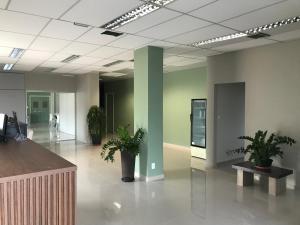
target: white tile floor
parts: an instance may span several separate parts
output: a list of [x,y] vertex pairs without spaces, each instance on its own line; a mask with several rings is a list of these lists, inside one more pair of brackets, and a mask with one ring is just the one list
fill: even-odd
[[190,168],[190,158],[189,153],[169,148],[164,149],[165,174],[166,180],[149,183],[142,182],[128,183],[122,183],[120,179],[120,163],[118,158],[114,164],[104,162],[100,157],[99,148],[81,144],[77,144],[73,141],[45,144],[50,149],[78,166],[77,225],[203,225],[300,225],[300,192],[288,190],[286,194],[278,197],[271,197],[263,190],[257,186],[243,189],[236,187],[236,176],[233,170],[227,169],[216,169],[205,172]]

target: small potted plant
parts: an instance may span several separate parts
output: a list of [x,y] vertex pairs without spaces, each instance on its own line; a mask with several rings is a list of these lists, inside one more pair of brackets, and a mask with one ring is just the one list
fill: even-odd
[[101,144],[102,134],[104,130],[104,126],[105,116],[103,110],[99,107],[95,105],[93,106],[91,106],[87,115],[87,119],[89,135],[90,135],[92,142],[93,145],[99,145]]
[[274,133],[273,133],[267,138],[268,131],[262,131],[260,130],[256,132],[254,137],[246,136],[242,136],[238,138],[244,140],[251,142],[245,147],[238,148],[229,152],[246,154],[249,153],[250,155],[249,161],[253,162],[256,168],[262,170],[269,170],[273,162],[273,158],[279,156],[282,158],[284,153],[281,149],[281,145],[287,145],[291,146],[297,142],[293,139],[286,136],[280,136]]
[[117,129],[117,136],[110,139],[103,147],[101,153],[102,158],[106,161],[114,162],[114,154],[118,151],[122,152],[121,153],[122,176],[122,182],[134,182],[135,160],[136,156],[140,153],[140,145],[143,141],[144,133],[143,129],[139,128],[135,133],[134,136],[130,136],[128,129],[129,125],[124,127],[122,126]]

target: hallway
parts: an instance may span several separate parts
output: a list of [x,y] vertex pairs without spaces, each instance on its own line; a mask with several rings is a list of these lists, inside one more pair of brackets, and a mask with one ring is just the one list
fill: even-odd
[[77,224],[84,225],[133,225],[139,224],[148,225],[152,224],[163,225],[237,225],[264,224],[271,225],[299,225],[300,216],[297,210],[300,206],[300,192],[288,190],[286,194],[275,198],[270,196],[258,186],[242,189],[236,187],[236,177],[234,171],[229,168],[216,169],[205,172],[190,168],[190,153],[178,149],[164,148],[165,180],[149,183],[138,181],[134,183],[122,183],[120,179],[121,174],[119,156],[114,164],[106,163],[100,158],[99,147],[93,147],[72,141],[44,144],[45,146],[78,166]]

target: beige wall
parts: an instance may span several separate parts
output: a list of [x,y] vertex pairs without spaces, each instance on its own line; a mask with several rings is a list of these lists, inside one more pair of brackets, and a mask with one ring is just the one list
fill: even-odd
[[76,138],[77,140],[85,143],[89,143],[90,141],[86,119],[87,114],[90,107],[90,106],[95,105],[99,105],[99,76],[97,75],[78,75],[76,83],[77,83],[76,100]]
[[26,90],[39,90],[53,92],[61,92],[65,93],[70,92],[75,93],[76,91],[76,77],[64,76],[56,74],[46,74],[38,73],[40,74],[32,73],[29,73],[25,74],[25,86]]
[[[214,121],[213,117],[214,113],[214,84],[221,83],[245,82],[246,86],[245,107],[245,133],[251,135],[258,129],[266,129],[272,132],[276,132],[293,137],[300,143],[300,44],[300,40],[290,42],[271,45],[215,56],[209,57],[208,62],[209,91],[208,122],[208,162],[209,166],[215,165],[214,142]],[[286,151],[285,158],[282,162],[284,166],[292,168],[297,171],[297,185],[300,186],[300,145],[298,144],[290,151]]]

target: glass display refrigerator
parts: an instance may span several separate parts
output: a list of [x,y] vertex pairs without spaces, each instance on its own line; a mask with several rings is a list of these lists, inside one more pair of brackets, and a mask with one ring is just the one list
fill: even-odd
[[191,113],[190,117],[191,123],[191,153],[193,157],[197,157],[199,158],[206,159],[206,120],[207,104],[207,100],[205,99],[192,99],[191,104]]

